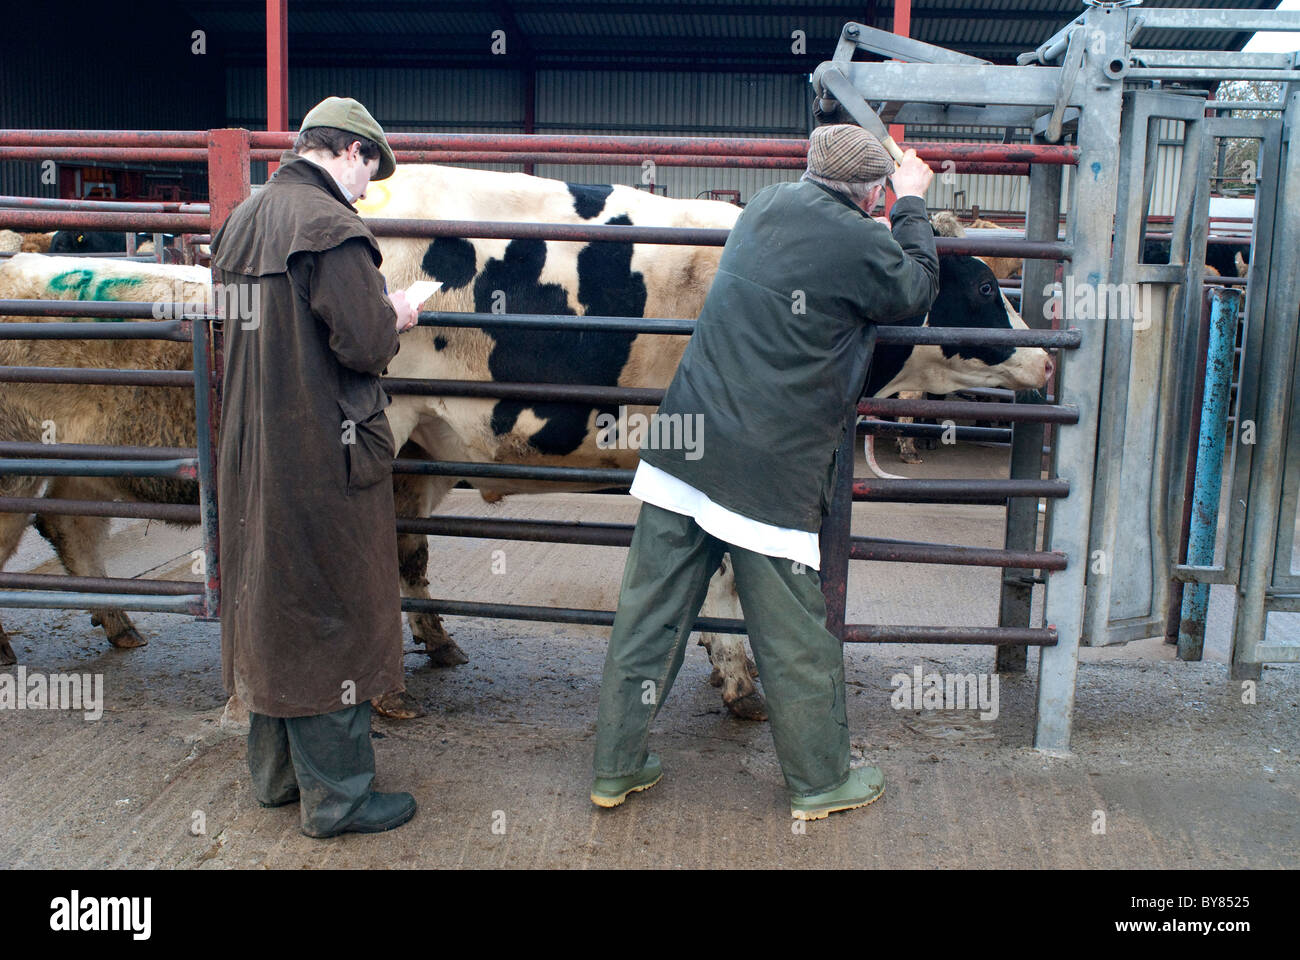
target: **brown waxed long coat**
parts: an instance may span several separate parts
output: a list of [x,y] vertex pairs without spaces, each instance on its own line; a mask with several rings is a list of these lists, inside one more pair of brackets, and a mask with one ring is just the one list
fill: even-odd
[[[328,713],[403,688],[401,619],[391,469],[393,439],[384,410],[389,401],[378,378],[399,348],[395,312],[386,298],[377,243],[328,171],[289,153],[268,185],[237,207],[212,241],[213,281],[226,305],[222,418],[218,454],[223,682],[254,712],[277,718]],[[230,316],[234,304],[258,305],[254,318]]]

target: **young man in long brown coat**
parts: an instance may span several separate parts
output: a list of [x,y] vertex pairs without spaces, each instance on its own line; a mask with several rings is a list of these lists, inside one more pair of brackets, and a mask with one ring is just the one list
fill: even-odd
[[391,462],[395,451],[379,377],[399,348],[398,334],[415,323],[415,312],[400,294],[388,295],[380,270],[381,252],[350,201],[364,195],[370,179],[391,176],[396,162],[379,125],[356,100],[330,97],[307,114],[294,146],[268,184],[234,210],[212,241],[213,275],[219,301],[246,308],[225,317],[223,407],[218,459],[223,671],[225,685],[250,709],[249,762],[255,796],[266,807],[301,801],[302,831],[314,837],[392,829],[412,818],[416,803],[409,794],[372,792],[374,757],[370,739],[370,700],[403,688],[402,638]]

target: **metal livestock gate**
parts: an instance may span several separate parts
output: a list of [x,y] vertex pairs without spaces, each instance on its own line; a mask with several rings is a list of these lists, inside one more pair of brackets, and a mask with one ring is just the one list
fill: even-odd
[[[1206,117],[1203,94],[1144,89],[1150,80],[1293,77],[1291,57],[1131,50],[1137,16],[1150,28],[1273,29],[1300,29],[1300,15],[1192,10],[1139,10],[1107,4],[1092,7],[1017,66],[999,66],[855,24],[846,24],[832,66],[894,122],[1032,127],[1033,145],[918,144],[923,157],[982,172],[1029,172],[1030,203],[1026,240],[940,240],[940,251],[1035,258],[1026,263],[1022,314],[1040,328],[1056,259],[1070,262],[1066,279],[1079,285],[1159,284],[1166,294],[1137,330],[1129,322],[1090,323],[1085,330],[979,331],[880,328],[878,342],[1026,345],[1071,349],[1058,366],[1056,402],[990,405],[933,401],[863,401],[859,412],[1014,420],[1011,479],[987,481],[854,481],[851,456],[841,455],[835,502],[823,532],[823,579],[833,628],[848,642],[997,643],[999,669],[1023,669],[1025,644],[1041,645],[1036,747],[1068,750],[1079,643],[1161,633],[1169,579],[1233,578],[1232,563],[1211,572],[1172,563],[1167,518],[1149,528],[1146,551],[1109,548],[1132,510],[1155,510],[1183,492],[1176,451],[1186,450],[1197,350],[1189,331],[1198,324],[1208,184],[1186,158],[1204,158],[1214,135],[1250,136],[1234,120]],[[20,444],[0,443],[0,474],[197,475],[201,507],[119,503],[0,501],[0,511],[167,517],[204,524],[207,581],[200,596],[191,584],[0,574],[0,606],[114,607],[219,615],[212,443],[219,416],[219,323],[203,318],[96,327],[93,336],[194,337],[196,372],[1,370],[0,381],[194,384],[200,425],[198,451],[74,450],[58,461]],[[1300,490],[1300,440],[1285,454],[1278,442],[1288,411],[1276,398],[1291,368],[1297,306],[1295,237],[1269,250],[1272,214],[1300,189],[1300,161],[1290,162],[1283,123],[1269,120],[1252,126],[1264,143],[1240,403],[1257,405],[1261,446],[1246,465],[1251,482],[1237,669],[1294,654],[1260,642],[1268,580],[1259,580],[1276,543],[1279,509]],[[207,161],[211,210],[141,214],[0,209],[0,226],[23,228],[142,229],[209,234],[249,192],[249,160],[276,158],[292,135],[234,130],[189,132],[0,131],[0,154],[48,158],[53,149],[81,156]],[[802,167],[806,141],[396,134],[389,139],[402,162],[542,161]],[[1005,569],[1000,626],[975,628],[843,625],[848,559],[993,565]],[[851,538],[848,523],[851,499],[1007,503],[1005,550]],[[1174,222],[1171,265],[1138,264],[1147,183],[1145,118],[1184,118],[1189,134],[1182,185],[1190,199]],[[721,245],[726,231],[609,226],[375,220],[377,236],[516,237]],[[626,544],[631,527],[609,524],[552,524],[441,517],[398,519],[400,532]],[[663,391],[561,385],[407,381],[386,384],[390,391],[652,405]],[[693,321],[668,319],[422,314],[421,323],[687,333]],[[511,476],[626,484],[630,472],[398,461],[394,470],[458,476]],[[405,600],[404,610],[609,624],[612,612]],[[68,304],[0,301],[1,315],[152,316],[153,304]],[[9,338],[89,335],[82,324],[6,324],[0,335]],[[1057,233],[1062,164],[1076,164],[1063,243]],[[1175,473],[1145,478],[1131,466],[1155,448],[1172,461]],[[1162,378],[1131,376],[1140,348],[1163,360]],[[1056,423],[1051,450],[1054,478],[1041,478],[1042,424]],[[1031,590],[1044,583],[1046,628],[1029,628]],[[906,62],[853,62],[859,46]],[[741,621],[699,621],[696,628],[744,632]],[[1136,424],[1132,412],[1154,401],[1159,422]],[[1037,550],[1038,498],[1048,498],[1042,550]],[[1152,566],[1146,589],[1130,572]],[[1274,609],[1300,600],[1273,595]],[[1135,333],[1157,332],[1145,346]],[[1287,85],[1282,116],[1294,97]]]

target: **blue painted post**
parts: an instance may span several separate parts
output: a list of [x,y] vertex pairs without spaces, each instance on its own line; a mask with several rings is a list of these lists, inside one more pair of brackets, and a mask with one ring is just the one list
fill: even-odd
[[[1227,408],[1233,369],[1233,351],[1242,296],[1239,290],[1217,287],[1210,290],[1210,316],[1204,387],[1195,473],[1195,483],[1186,562],[1188,566],[1212,566],[1214,562],[1225,442]],[[1210,585],[1205,583],[1189,584],[1184,596],[1177,654],[1181,660],[1200,660],[1202,656]]]

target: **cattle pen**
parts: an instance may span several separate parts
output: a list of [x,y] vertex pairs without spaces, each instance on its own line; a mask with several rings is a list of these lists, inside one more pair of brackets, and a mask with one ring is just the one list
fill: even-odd
[[[865,100],[887,104],[896,123],[979,123],[1033,128],[1032,143],[909,143],[933,166],[1029,177],[1026,238],[938,238],[939,253],[1025,258],[1021,310],[1031,330],[878,328],[875,342],[961,348],[1033,346],[1060,352],[1054,394],[994,404],[955,400],[863,399],[858,414],[984,420],[1013,425],[1010,476],[1002,479],[884,480],[853,477],[854,430],[841,443],[832,507],[820,534],[829,628],[846,643],[993,644],[999,671],[1025,670],[1027,646],[1040,647],[1035,746],[1043,751],[1068,751],[1080,644],[1117,642],[1167,631],[1181,583],[1241,582],[1233,675],[1258,678],[1261,662],[1300,660],[1300,648],[1264,637],[1267,610],[1300,610],[1300,582],[1274,560],[1286,553],[1300,478],[1300,438],[1286,441],[1300,260],[1293,219],[1281,215],[1300,193],[1300,152],[1291,152],[1285,121],[1300,113],[1300,89],[1290,57],[1133,49],[1127,8],[1093,5],[1016,66],[1002,66],[850,22],[829,64]],[[198,506],[4,497],[0,512],[170,519],[203,525],[203,583],[0,573],[0,607],[117,608],[220,617],[214,450],[220,420],[221,318],[184,304],[159,305],[133,302],[0,301],[0,315],[119,319],[114,324],[12,323],[0,328],[0,338],[161,338],[193,343],[193,371],[2,368],[0,381],[190,387],[194,390],[199,443],[192,449],[70,447],[0,442],[0,475],[165,477],[198,481]],[[1255,137],[1263,146],[1248,299],[1220,298],[1234,327],[1238,309],[1246,320],[1238,419],[1255,423],[1261,441],[1235,450],[1227,560],[1187,565],[1177,543],[1196,476],[1199,374],[1205,365],[1202,284],[1208,217],[1207,162],[1215,137]],[[250,162],[276,160],[293,135],[233,128],[196,131],[0,130],[0,158],[154,159],[207,164],[209,204],[153,209],[77,201],[51,206],[0,204],[0,228],[175,232],[194,244],[212,235],[250,191]],[[806,139],[400,133],[389,137],[399,163],[572,162],[798,169],[805,165]],[[852,560],[994,567],[1002,570],[999,624],[982,627],[846,623],[848,566]],[[863,501],[1006,505],[1005,543],[1001,549],[852,536],[852,504]],[[567,241],[722,246],[726,230],[595,225],[371,219],[376,237],[530,238]],[[399,533],[626,547],[633,528],[625,524],[398,516]],[[1187,128],[1169,265],[1141,262],[1154,119],[1178,118]],[[582,404],[657,404],[664,392],[602,385],[389,379],[387,392]],[[694,321],[666,318],[425,312],[423,326],[690,335]],[[1081,284],[1132,284],[1155,289],[1161,312],[1141,325],[1045,309],[1059,265]],[[461,478],[508,478],[628,486],[632,471],[398,459],[393,472]],[[1283,80],[1285,96],[1265,120],[1221,117],[1179,79],[1237,78]],[[405,598],[403,611],[608,626],[613,611]],[[1142,10],[1146,28],[1221,30],[1226,10]],[[1300,15],[1232,11],[1236,29],[1296,29]],[[1115,542],[1136,524],[1150,530],[1145,550],[1118,550]],[[695,629],[743,634],[742,620],[700,618]],[[1043,587],[1043,626],[1030,625],[1033,587]],[[1058,230],[1066,167],[1071,170],[1063,236]],[[1050,470],[1043,477],[1044,428],[1051,425]],[[884,62],[854,61],[859,50],[896,59]]]

